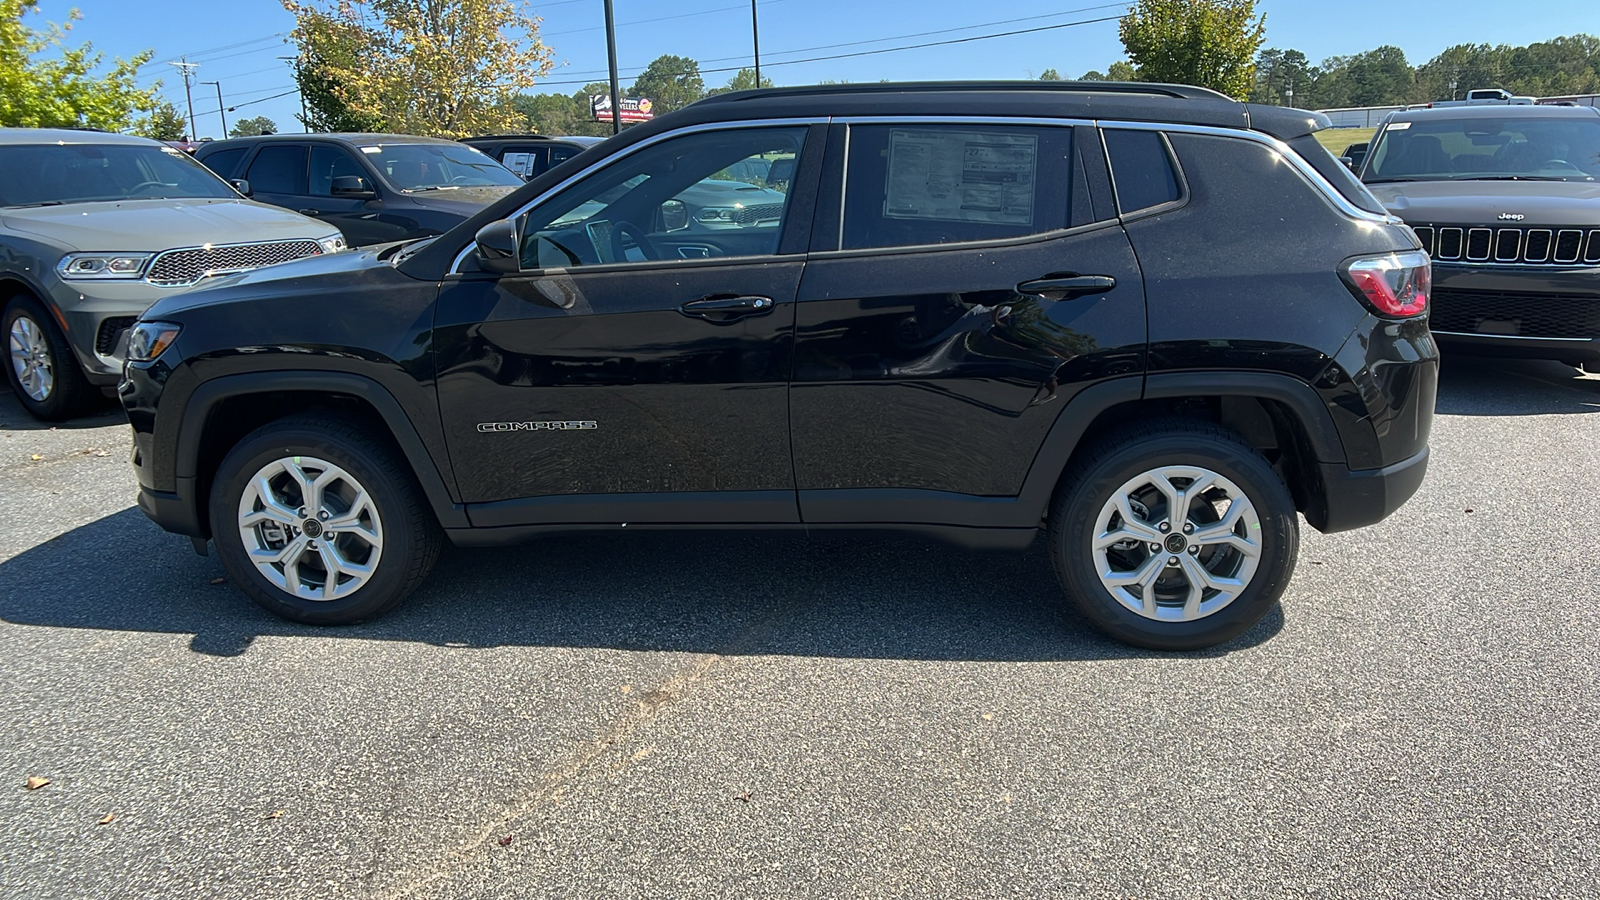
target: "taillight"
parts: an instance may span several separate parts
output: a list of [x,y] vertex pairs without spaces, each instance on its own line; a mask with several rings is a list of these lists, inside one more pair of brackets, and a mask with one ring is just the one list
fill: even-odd
[[1362,299],[1378,314],[1393,317],[1415,317],[1426,312],[1431,286],[1431,265],[1429,257],[1419,250],[1352,259],[1342,266],[1342,275],[1358,297]]

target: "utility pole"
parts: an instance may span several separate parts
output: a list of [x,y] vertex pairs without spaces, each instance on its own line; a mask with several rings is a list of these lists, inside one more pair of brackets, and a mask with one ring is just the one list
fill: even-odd
[[188,111],[187,128],[189,139],[193,141],[195,134],[195,128],[191,86],[191,71],[200,67],[198,63],[194,64],[188,63],[185,56],[180,62],[168,62],[183,73]]
[[222,130],[219,140],[226,140],[228,137],[228,128],[226,122],[225,110],[220,85],[220,81],[212,81],[210,82],[200,82],[200,84],[209,84],[216,87],[217,97]]
[[281,56],[277,59],[292,61],[294,66],[296,82],[302,109],[301,117],[303,130],[308,134],[312,131],[308,119],[306,100],[302,74],[302,56]]
[[620,99],[614,18],[612,0],[604,0],[605,23],[609,63],[609,80],[613,130],[614,135],[620,133],[621,118],[620,113]]
[[754,74],[755,86],[758,90],[762,85],[761,81],[759,47],[759,32],[757,16],[757,0],[751,0],[753,46],[754,50]]

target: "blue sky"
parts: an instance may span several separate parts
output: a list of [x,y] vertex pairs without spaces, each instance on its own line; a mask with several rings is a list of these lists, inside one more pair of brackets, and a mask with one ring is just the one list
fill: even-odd
[[[936,47],[795,64],[786,61],[1116,17],[1127,4],[1104,5],[1096,0],[1012,0],[1004,4],[927,0],[912,3],[863,0],[759,0],[763,73],[780,84],[802,84],[830,78],[863,81],[883,79],[1026,78],[1052,67],[1069,79],[1122,58],[1114,20]],[[246,104],[228,117],[267,115],[285,131],[296,129],[297,99],[287,64],[274,58],[295,52],[286,41],[294,21],[277,0],[41,0],[42,19],[62,21],[75,6],[84,17],[73,29],[73,42],[88,40],[109,56],[128,56],[148,48],[157,55],[141,81],[163,80],[165,94],[183,107],[182,80],[167,62],[186,54],[199,64],[198,80],[219,81],[228,106]],[[1393,43],[1415,64],[1456,43],[1527,43],[1570,33],[1600,31],[1592,0],[1552,0],[1520,6],[1508,17],[1504,4],[1458,0],[1433,2],[1264,0],[1257,5],[1267,16],[1267,46],[1299,49],[1314,61]],[[623,81],[663,52],[694,57],[705,71],[750,64],[749,0],[614,0]],[[554,0],[528,4],[543,20],[543,35],[557,65],[548,78],[552,91],[572,92],[589,80],[603,80],[606,66],[602,0]],[[198,85],[193,96],[199,135],[219,134],[215,86]],[[707,86],[722,84],[733,72],[707,72]]]

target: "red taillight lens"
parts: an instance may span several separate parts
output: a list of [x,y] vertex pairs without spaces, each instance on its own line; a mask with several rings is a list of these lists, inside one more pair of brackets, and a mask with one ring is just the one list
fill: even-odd
[[1426,312],[1431,286],[1431,265],[1428,255],[1417,251],[1353,259],[1344,265],[1342,274],[1355,293],[1379,314],[1392,317],[1416,317]]

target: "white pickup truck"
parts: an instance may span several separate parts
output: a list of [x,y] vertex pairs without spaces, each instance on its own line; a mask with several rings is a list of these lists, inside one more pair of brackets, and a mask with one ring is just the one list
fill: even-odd
[[1438,101],[1426,104],[1426,108],[1437,108],[1463,106],[1500,104],[1509,105],[1535,105],[1536,98],[1529,96],[1515,96],[1501,89],[1478,89],[1468,91],[1465,100]]

